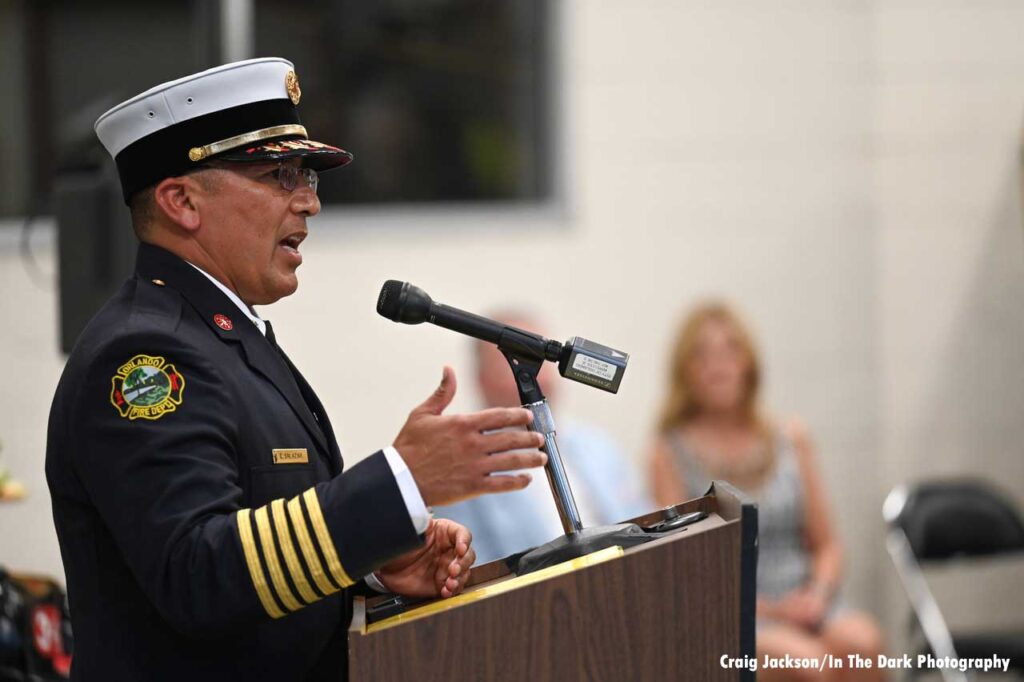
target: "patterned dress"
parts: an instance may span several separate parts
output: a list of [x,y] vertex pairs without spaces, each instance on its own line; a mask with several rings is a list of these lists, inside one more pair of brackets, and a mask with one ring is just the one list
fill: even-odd
[[[771,460],[759,486],[742,488],[758,505],[759,546],[757,574],[757,591],[759,596],[775,599],[807,583],[811,577],[811,556],[805,544],[805,497],[794,445],[791,440],[777,432],[771,452]],[[684,477],[688,498],[705,495],[713,478],[729,478],[718,473],[708,471],[704,460],[677,430],[668,440],[677,468]],[[840,599],[833,598],[825,620],[834,616],[842,607]],[[759,618],[759,627],[767,623]],[[760,456],[769,457],[765,450]]]

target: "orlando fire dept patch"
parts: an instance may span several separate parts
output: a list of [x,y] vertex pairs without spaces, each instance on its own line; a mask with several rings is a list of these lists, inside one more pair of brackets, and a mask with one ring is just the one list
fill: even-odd
[[182,402],[182,395],[185,383],[184,377],[162,357],[139,354],[118,368],[117,373],[112,379],[111,403],[117,409],[120,416],[132,420],[141,418],[155,420],[175,410]]

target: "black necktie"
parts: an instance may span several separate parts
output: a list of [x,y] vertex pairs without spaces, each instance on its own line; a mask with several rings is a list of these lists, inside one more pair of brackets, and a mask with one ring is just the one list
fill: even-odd
[[271,323],[267,320],[264,320],[265,328],[265,335],[268,340],[274,348],[279,348],[276,339]]

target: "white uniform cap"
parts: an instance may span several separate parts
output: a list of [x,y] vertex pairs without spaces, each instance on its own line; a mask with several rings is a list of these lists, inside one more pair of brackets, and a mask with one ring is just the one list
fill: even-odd
[[303,156],[305,165],[324,171],[348,163],[353,156],[341,149],[310,140],[298,117],[297,107],[301,94],[293,63],[279,58],[261,58],[227,64],[156,86],[114,107],[99,117],[94,127],[101,142],[117,163],[126,202],[137,191],[168,177],[182,174],[213,158],[232,161],[263,161]]

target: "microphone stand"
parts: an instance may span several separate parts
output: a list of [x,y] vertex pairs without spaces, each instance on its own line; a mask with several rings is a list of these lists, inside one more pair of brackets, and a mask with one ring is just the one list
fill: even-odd
[[528,430],[542,434],[545,442],[541,449],[548,455],[548,462],[544,467],[565,535],[573,535],[583,530],[582,522],[557,445],[555,424],[549,405],[540,388],[537,377],[544,361],[520,357],[501,348],[513,369],[522,405],[534,415]]
[[508,361],[515,378],[522,406],[532,412],[534,418],[528,429],[544,436],[545,443],[542,449],[548,455],[548,461],[544,468],[565,534],[519,557],[516,573],[521,575],[617,545],[625,549],[648,541],[655,538],[636,524],[629,523],[589,528],[584,528],[557,445],[555,424],[550,408],[537,379],[545,358],[543,347],[534,348],[533,340],[511,329],[501,335],[498,347]]

